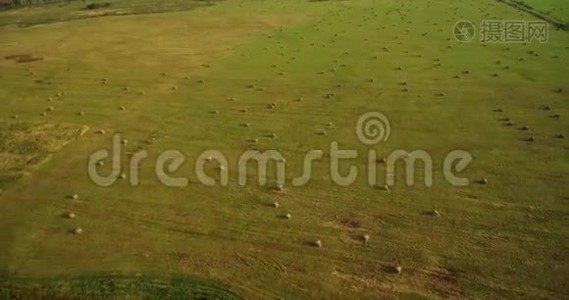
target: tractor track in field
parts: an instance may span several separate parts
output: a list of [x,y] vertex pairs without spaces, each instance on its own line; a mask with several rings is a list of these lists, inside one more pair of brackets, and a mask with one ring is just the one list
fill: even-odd
[[537,18],[547,22],[553,25],[558,29],[566,31],[569,31],[569,23],[557,18],[537,10],[533,8],[529,5],[521,1],[511,0],[495,0],[504,4],[531,15]]

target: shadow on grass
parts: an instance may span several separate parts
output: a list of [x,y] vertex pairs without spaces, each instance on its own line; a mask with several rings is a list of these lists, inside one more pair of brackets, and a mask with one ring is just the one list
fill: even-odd
[[128,277],[120,276],[91,276],[68,278],[37,279],[33,278],[9,277],[4,274],[0,277],[0,299],[107,299],[111,298],[170,299],[244,299],[217,282],[198,278],[186,277],[158,278],[147,276]]

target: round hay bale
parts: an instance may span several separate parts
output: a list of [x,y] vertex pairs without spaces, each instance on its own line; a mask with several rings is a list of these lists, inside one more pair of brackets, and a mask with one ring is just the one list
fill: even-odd
[[72,212],[68,212],[65,214],[65,218],[70,219],[74,219],[76,218],[76,214]]
[[105,134],[105,130],[101,130],[103,129],[95,131],[96,134]]
[[483,178],[480,180],[480,184],[484,184],[484,185],[488,184],[488,179],[487,178]]
[[396,266],[394,266],[393,270],[395,274],[400,274],[402,271],[402,266],[398,265]]
[[73,194],[68,197],[73,200],[77,200],[79,199],[79,195],[77,194]]
[[272,205],[272,207],[276,208],[280,208],[278,207],[280,206],[278,202],[273,202]]
[[53,98],[51,97],[49,97],[46,99],[48,102],[52,102],[53,100]]
[[83,230],[81,227],[78,227],[74,228],[72,232],[74,235],[78,235],[82,234]]
[[300,97],[296,99],[297,102],[301,102],[305,99],[302,97]]
[[282,191],[284,190],[284,186],[281,184],[276,184],[273,189],[278,192]]
[[62,92],[60,92],[56,94],[56,97],[63,97],[64,93]]
[[39,115],[43,117],[47,116],[47,113],[46,112],[43,112]]
[[178,90],[178,87],[177,86],[173,86],[170,88],[174,91]]
[[240,112],[245,113],[248,111],[245,107],[244,109],[241,109]]
[[268,137],[273,138],[277,138],[277,137],[276,133],[272,133],[268,135]]
[[440,216],[440,212],[436,209],[434,209],[431,213],[432,216],[438,217]]
[[365,244],[366,243],[368,242],[370,238],[369,234],[365,234],[362,236],[362,240]]
[[121,179],[126,179],[127,177],[128,176],[124,173],[121,173],[119,177]]
[[84,116],[86,114],[83,112],[78,112],[77,114],[80,116]]
[[54,111],[54,107],[49,107],[48,106],[47,111],[52,112],[50,111]]
[[120,105],[119,110],[124,110],[122,111],[126,110],[126,107],[125,106],[121,106]]
[[286,219],[291,219],[291,214],[290,213],[286,213],[283,217]]
[[250,123],[247,122],[245,123],[240,124],[244,127],[250,127]]
[[104,166],[105,162],[104,164],[104,161],[98,161],[96,165],[99,166]]
[[220,112],[217,110],[213,110],[209,112],[212,114],[217,114]]
[[131,89],[128,87],[124,87],[123,89],[124,91],[128,91]]
[[534,142],[535,140],[536,139],[532,136],[530,136],[527,141],[530,142]]
[[121,139],[121,144],[125,145],[128,144],[128,140],[127,139],[123,139],[122,141]]
[[312,242],[312,245],[316,247],[321,248],[322,246],[322,242],[320,240],[316,240]]

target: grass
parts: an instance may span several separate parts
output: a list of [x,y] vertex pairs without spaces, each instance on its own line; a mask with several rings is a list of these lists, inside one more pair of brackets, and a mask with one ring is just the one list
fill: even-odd
[[141,276],[137,277],[101,276],[97,277],[92,276],[69,279],[28,279],[0,278],[0,299],[28,298],[57,299],[66,298],[83,299],[87,298],[92,299],[118,299],[126,297],[141,299],[242,299],[216,283],[194,278],[175,278],[167,280],[163,280]]
[[[271,1],[233,0],[195,10],[84,19],[22,28],[7,26],[0,28],[0,57],[24,54],[44,59],[26,63],[0,59],[0,96],[4,101],[0,121],[11,125],[17,122],[85,125],[93,130],[53,154],[51,159],[3,193],[0,200],[0,272],[8,278],[27,278],[18,284],[25,287],[43,278],[78,278],[101,273],[125,276],[140,273],[150,277],[193,276],[215,280],[245,298],[376,298],[380,297],[523,298],[563,298],[569,270],[564,254],[567,247],[568,186],[567,140],[554,137],[569,130],[567,93],[556,93],[557,88],[569,89],[566,45],[569,39],[566,32],[551,30],[548,44],[459,44],[449,35],[457,18],[479,22],[484,19],[532,19],[513,8],[487,0],[442,2],[358,1]],[[363,175],[351,187],[340,187],[331,182],[327,159],[315,163],[312,182],[302,188],[288,185],[277,194],[269,187],[237,185],[237,157],[248,148],[277,149],[286,157],[291,177],[300,175],[305,152],[318,148],[328,154],[331,141],[338,141],[341,149],[356,149],[361,155],[351,162],[365,174],[368,147],[359,142],[353,131],[359,114],[376,110],[386,113],[393,126],[391,138],[377,148],[382,158],[394,149],[425,149],[435,158],[434,187],[406,187],[402,171],[389,193],[368,186]],[[140,167],[141,186],[131,188],[125,179],[108,188],[96,187],[85,174],[88,157],[93,151],[110,146],[112,132],[128,140],[123,158],[142,148],[150,154]],[[203,187],[192,174],[196,156],[206,149],[218,149],[228,156],[230,183],[228,187]],[[167,188],[156,179],[153,162],[162,150],[179,149],[188,158],[175,175],[191,178],[189,187]],[[473,183],[466,187],[453,187],[444,181],[441,165],[446,153],[457,148],[470,151],[476,159],[464,173]],[[78,214],[74,220],[60,217],[69,210]],[[68,232],[78,226],[84,230],[80,236]],[[52,105],[55,109],[45,117],[39,115]],[[280,217],[286,212],[295,217],[285,221]],[[56,6],[49,13],[66,15]],[[360,239],[365,233],[371,237],[365,245]],[[110,173],[109,160],[100,169]],[[76,192],[81,198],[73,200],[66,197]],[[149,294],[127,289],[125,294]],[[397,265],[403,268],[399,275],[392,271]],[[536,138],[532,144],[525,141],[531,134]],[[487,177],[486,186],[474,182]],[[93,278],[93,286],[107,285]],[[515,124],[506,127],[505,116]],[[318,239],[322,248],[310,246]],[[268,205],[278,201],[278,210]],[[219,171],[211,165],[211,176]]]
[[536,10],[552,16],[569,23],[569,5],[566,1],[560,0],[523,0],[523,2],[529,5]]

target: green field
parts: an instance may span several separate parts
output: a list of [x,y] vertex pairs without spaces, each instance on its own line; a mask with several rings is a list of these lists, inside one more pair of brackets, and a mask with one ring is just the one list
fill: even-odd
[[562,0],[523,0],[523,2],[529,5],[536,10],[557,18],[569,24],[569,2]]
[[[0,298],[22,297],[73,298],[283,298],[287,299],[430,298],[566,298],[569,279],[569,143],[565,137],[569,132],[569,32],[550,29],[548,43],[504,44],[459,43],[452,36],[454,22],[466,19],[479,24],[483,19],[536,20],[532,16],[493,0],[421,1],[373,0],[346,1],[268,0],[228,0],[204,4],[200,1],[113,1],[109,8],[86,12],[82,1],[0,11],[0,183]],[[367,185],[368,149],[376,149],[382,157],[397,149],[427,151],[434,159],[434,184],[427,188],[418,174],[416,186],[406,186],[403,164],[397,164],[396,184],[387,191]],[[148,150],[148,157],[140,166],[140,186],[130,186],[128,177],[109,187],[98,187],[87,175],[88,156],[100,149],[110,149],[113,133],[128,140],[121,157],[125,171],[134,152]],[[287,181],[282,191],[274,192],[274,174],[266,187],[257,185],[257,173],[250,172],[247,185],[238,185],[237,159],[246,149],[277,150],[287,158]],[[358,150],[359,158],[341,162],[341,172],[346,175],[350,166],[357,166],[361,176],[351,186],[341,187],[331,179],[328,155],[314,165],[311,182],[296,188],[289,180],[301,175],[306,152],[321,148],[327,155],[334,140],[344,149]],[[194,171],[197,156],[207,149],[217,149],[228,157],[229,185],[202,186]],[[363,145],[354,132],[359,115],[378,110],[390,118],[392,130],[389,140],[377,146]],[[155,160],[164,150],[179,150],[187,159],[173,175],[190,178],[188,187],[165,187],[155,175]],[[471,179],[468,187],[453,186],[443,179],[443,159],[451,150],[468,150],[475,159],[461,175]],[[220,172],[215,164],[206,164],[207,173],[218,179]],[[99,170],[111,173],[110,159]],[[377,163],[378,173],[385,174],[385,163]],[[379,175],[379,186],[385,185],[385,176]],[[310,245],[320,239],[322,247]],[[79,226],[82,234],[71,234]]]

